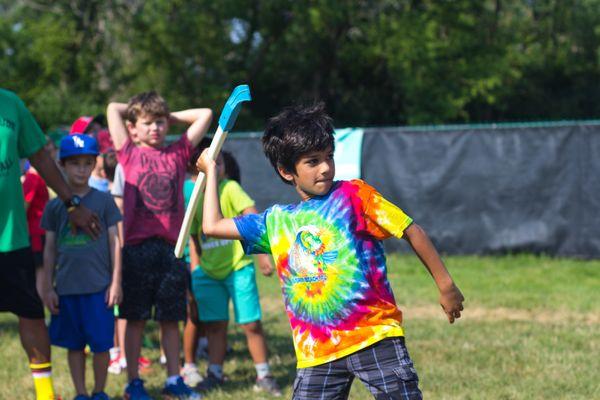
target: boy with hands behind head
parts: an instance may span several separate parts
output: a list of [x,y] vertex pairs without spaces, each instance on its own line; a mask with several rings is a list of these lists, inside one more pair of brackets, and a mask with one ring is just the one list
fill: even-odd
[[263,138],[263,149],[281,179],[294,186],[302,201],[296,204],[275,205],[258,215],[244,215],[231,219],[224,219],[220,210],[217,189],[217,167],[204,151],[197,164],[199,169],[207,174],[202,227],[207,236],[241,240],[246,253],[271,253],[274,257],[288,316],[291,324],[298,368],[293,395],[294,399],[347,398],[353,378],[358,377],[376,398],[405,399],[422,399],[416,372],[405,345],[401,312],[398,308],[388,280],[382,240],[392,236],[406,239],[431,274],[440,292],[440,302],[451,323],[460,316],[464,299],[424,231],[400,209],[385,199],[372,187],[360,180],[335,181],[333,126],[322,105],[286,109],[268,122]]
[[[149,397],[139,376],[138,364],[145,322],[153,316],[160,326],[162,347],[165,352],[168,376],[163,391],[164,395],[179,399],[197,399],[201,397],[185,385],[179,374],[179,333],[178,322],[186,320],[186,297],[187,279],[185,261],[174,257],[174,248],[184,215],[183,186],[187,164],[192,150],[206,133],[212,118],[212,111],[206,108],[192,109],[171,113],[164,99],[154,92],[145,92],[132,97],[128,104],[112,103],[108,105],[107,114],[109,129],[125,178],[123,199],[124,211],[123,282],[124,299],[119,311],[121,317],[126,319],[125,349],[129,382],[125,390],[124,398],[130,400],[147,400]],[[190,125],[178,141],[168,145],[164,142],[171,122]],[[138,145],[134,144],[130,137],[136,137]]]

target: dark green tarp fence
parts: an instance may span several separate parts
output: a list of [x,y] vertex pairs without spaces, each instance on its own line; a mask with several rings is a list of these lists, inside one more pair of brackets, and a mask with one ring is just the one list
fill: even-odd
[[[402,128],[365,128],[362,154],[362,178],[403,209],[425,228],[440,251],[450,254],[487,254],[523,251],[563,256],[600,257],[600,123],[596,121],[541,124],[504,124],[496,125]],[[242,184],[254,199],[261,210],[276,202],[297,202],[298,198],[293,189],[280,181],[262,153],[259,133],[233,134],[224,147],[234,153],[242,169]],[[402,241],[393,239],[385,244],[392,250],[406,249]]]

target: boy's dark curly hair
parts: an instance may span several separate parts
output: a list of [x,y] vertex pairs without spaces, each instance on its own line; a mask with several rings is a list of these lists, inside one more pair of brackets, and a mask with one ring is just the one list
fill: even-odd
[[296,173],[295,163],[304,155],[316,151],[322,151],[330,148],[334,151],[334,129],[331,118],[326,114],[324,104],[320,102],[309,106],[300,105],[286,108],[277,115],[269,120],[262,138],[263,148],[265,154],[269,159],[277,174],[287,184],[292,184],[280,175],[277,168],[282,167],[286,172]]

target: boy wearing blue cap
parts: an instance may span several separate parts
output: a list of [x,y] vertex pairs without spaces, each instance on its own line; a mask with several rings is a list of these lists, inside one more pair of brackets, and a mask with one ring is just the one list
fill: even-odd
[[[120,245],[117,233],[117,224],[121,219],[121,215],[111,195],[89,187],[88,182],[99,153],[96,139],[86,135],[76,134],[63,138],[60,145],[60,162],[74,195],[73,201],[82,204],[97,214],[101,225],[100,235],[95,239],[82,231],[73,229],[69,223],[68,215],[69,210],[62,201],[55,199],[48,203],[43,213],[41,225],[47,231],[44,253],[44,265],[39,284],[42,300],[52,314],[49,330],[51,344],[68,349],[68,363],[77,395],[75,400],[92,399],[96,400],[109,399],[104,391],[109,361],[109,350],[113,344],[114,322],[112,307],[120,302],[122,297],[121,282],[121,260]],[[85,386],[85,358],[84,349],[87,344],[94,354],[93,363],[95,382],[90,398]]]

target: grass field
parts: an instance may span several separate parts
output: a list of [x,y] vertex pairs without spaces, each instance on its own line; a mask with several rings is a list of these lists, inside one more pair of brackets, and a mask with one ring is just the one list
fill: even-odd
[[[396,298],[404,313],[407,344],[420,376],[425,399],[600,399],[600,261],[581,261],[524,255],[497,257],[447,257],[446,261],[466,299],[463,317],[455,325],[449,325],[437,302],[437,289],[415,256],[393,256],[389,257],[388,268]],[[276,279],[260,276],[259,280],[265,327],[267,331],[274,374],[283,387],[285,398],[290,398],[295,369],[295,361],[289,328]],[[16,318],[9,314],[0,314],[0,399],[29,399],[33,390],[25,356],[18,340]],[[225,363],[225,372],[231,379],[224,389],[208,394],[205,399],[259,399],[268,397],[252,393],[254,371],[240,330],[232,326],[230,336],[234,352]],[[72,399],[73,393],[64,350],[53,348],[55,386],[65,399]],[[151,372],[144,377],[152,395],[158,397],[165,375],[156,362]],[[120,399],[126,377],[110,375],[107,393]],[[354,383],[350,399],[366,399],[371,397],[360,383]],[[159,357],[157,348],[146,348],[143,353],[155,360]],[[150,333],[150,339],[156,342],[156,333]]]

